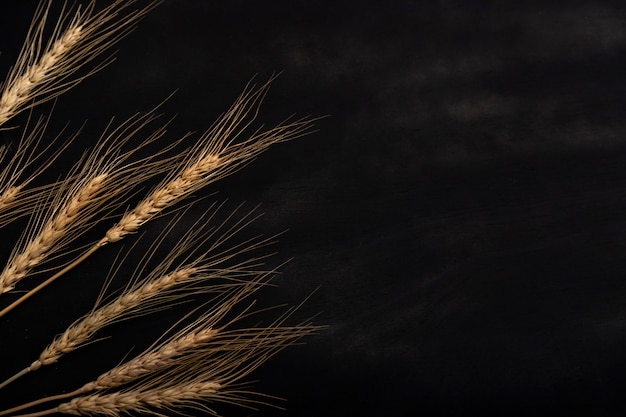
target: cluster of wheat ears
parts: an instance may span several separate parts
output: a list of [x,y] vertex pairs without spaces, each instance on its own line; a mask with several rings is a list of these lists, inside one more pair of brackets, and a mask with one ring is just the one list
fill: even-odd
[[[92,1],[85,5],[65,6],[51,18],[52,0],[44,0],[38,7],[16,64],[11,68],[0,89],[0,128],[22,128],[20,141],[0,152],[0,228],[21,217],[29,216],[26,228],[0,272],[0,318],[7,314],[106,245],[113,244],[136,232],[169,209],[175,214],[129,277],[123,290],[109,294],[105,285],[92,310],[55,337],[32,363],[0,384],[0,389],[27,374],[54,363],[81,346],[92,343],[100,330],[113,323],[167,308],[199,293],[205,298],[149,348],[71,392],[40,399],[0,412],[0,417],[30,410],[29,417],[56,413],[115,416],[128,413],[161,413],[197,409],[217,415],[213,404],[222,402],[251,407],[267,402],[267,398],[250,392],[243,378],[281,349],[320,328],[310,322],[289,323],[293,308],[281,313],[271,323],[263,325],[242,325],[254,312],[252,295],[266,285],[276,270],[264,266],[265,255],[256,252],[274,240],[270,238],[233,239],[255,219],[254,211],[231,213],[222,223],[215,219],[221,204],[212,203],[203,215],[192,222],[188,231],[155,267],[152,261],[168,235],[188,213],[180,203],[204,187],[241,168],[273,144],[311,133],[313,117],[289,118],[272,128],[254,127],[258,111],[273,78],[260,85],[249,83],[234,103],[205,132],[194,137],[193,146],[183,147],[188,136],[168,140],[165,127],[155,109],[107,126],[94,149],[87,150],[63,179],[47,184],[37,184],[76,136],[45,142],[49,119],[33,117],[33,107],[56,97],[105,66],[112,60],[101,55],[134,28],[135,24],[161,1],[152,1],[139,6],[132,0],[116,0],[100,8]],[[103,220],[113,223],[100,239],[85,247],[73,247],[80,236]],[[25,109],[31,113],[25,126],[12,126],[9,122]],[[147,181],[157,183],[135,206],[136,194]],[[3,303],[2,295],[19,290],[22,294],[11,303]],[[119,266],[112,267],[112,276],[125,273]],[[70,259],[52,267],[47,262]],[[146,155],[147,145],[159,151]],[[131,207],[120,214],[121,207]],[[71,258],[60,256],[72,252]]]

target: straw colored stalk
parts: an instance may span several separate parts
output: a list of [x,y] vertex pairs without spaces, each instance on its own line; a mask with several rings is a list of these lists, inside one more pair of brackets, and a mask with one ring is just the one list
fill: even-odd
[[139,10],[130,11],[135,0],[117,0],[99,11],[95,11],[95,1],[89,2],[86,7],[68,7],[65,3],[48,39],[44,35],[48,34],[48,17],[53,5],[53,0],[43,0],[38,7],[21,51],[14,66],[0,88],[0,127],[21,111],[58,96],[113,61],[111,57],[105,59],[89,68],[86,73],[78,73],[79,69],[90,63],[131,31],[135,25],[146,13],[157,5],[160,1],[153,1]]
[[157,117],[151,113],[142,116],[134,116],[109,133],[105,132],[101,138],[98,147],[78,163],[59,187],[53,198],[45,204],[48,208],[33,215],[30,224],[0,275],[0,293],[11,291],[19,281],[26,277],[31,271],[60,249],[65,247],[97,222],[97,218],[105,216],[107,212],[118,206],[135,186],[168,168],[167,160],[162,166],[156,160],[161,153],[130,163],[125,163],[139,149],[161,137],[165,130],[162,126],[150,134],[147,140],[128,151],[123,151],[122,147]]
[[[44,145],[42,143],[49,119],[42,117],[32,123],[30,117],[14,152],[9,152],[6,148],[0,154],[0,161],[2,165],[0,172],[0,228],[16,219],[33,212],[42,200],[42,196],[52,194],[60,185],[60,181],[33,188],[27,188],[30,183],[47,170],[67,147],[78,133],[59,145],[63,132],[59,133],[53,140]],[[47,153],[50,156],[44,157]]]

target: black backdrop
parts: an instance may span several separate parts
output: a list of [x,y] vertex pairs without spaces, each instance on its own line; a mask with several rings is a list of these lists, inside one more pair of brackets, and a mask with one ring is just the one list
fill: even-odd
[[[178,116],[169,129],[172,138],[208,127],[256,73],[259,81],[280,70],[259,119],[270,124],[292,113],[331,116],[318,122],[316,134],[275,147],[236,175],[199,193],[233,208],[244,201],[266,213],[252,228],[266,234],[290,229],[275,247],[278,261],[293,258],[258,300],[261,305],[296,304],[315,291],[296,315],[330,327],[284,351],[250,377],[258,391],[286,398],[286,412],[263,407],[257,413],[214,405],[224,415],[330,416],[363,415],[569,415],[614,416],[626,412],[623,391],[626,383],[626,11],[621,1],[442,1],[351,2],[166,0],[120,43],[117,61],[58,100],[49,129],[51,136],[71,120],[69,132],[88,120],[85,130],[49,176],[59,176],[95,138],[112,115],[122,119],[148,109],[177,89],[161,111]],[[53,336],[92,306],[116,251],[112,246],[0,322],[1,377],[10,375],[32,361]],[[48,369],[26,377],[0,392],[0,404],[8,405],[73,389],[150,343],[175,314],[166,312],[138,324],[122,323],[103,333],[108,339],[81,349]],[[0,67],[5,73],[16,56],[36,2],[4,1],[0,15]],[[2,230],[1,255],[7,258],[24,224]],[[6,144],[14,140],[20,129],[1,133]],[[24,125],[27,116],[21,115],[13,124]],[[50,110],[42,105],[34,114]]]

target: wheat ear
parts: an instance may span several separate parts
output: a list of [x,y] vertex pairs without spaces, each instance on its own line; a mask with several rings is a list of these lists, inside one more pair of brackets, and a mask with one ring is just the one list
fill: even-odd
[[105,131],[97,148],[74,168],[66,182],[62,184],[51,203],[47,214],[36,214],[32,222],[32,226],[22,238],[22,244],[17,246],[8,263],[0,274],[0,293],[5,293],[13,289],[16,283],[26,277],[32,269],[39,265],[54,252],[74,240],[92,225],[95,216],[112,209],[123,202],[123,197],[139,183],[166,169],[167,163],[162,166],[153,162],[154,156],[132,163],[125,164],[128,159],[139,149],[161,137],[164,132],[164,127],[157,128],[145,141],[129,151],[122,151],[122,147],[157,117],[152,112],[142,116],[134,116],[109,133]]
[[43,351],[38,360],[31,364],[30,369],[35,370],[42,366],[54,363],[63,355],[71,352],[88,341],[98,331],[114,321],[119,320],[132,311],[136,311],[143,304],[175,286],[186,282],[196,272],[191,268],[184,268],[161,277],[123,295],[111,303],[96,310],[70,327]]
[[192,383],[169,388],[152,390],[140,392],[121,392],[104,395],[91,395],[77,398],[52,409],[24,415],[20,417],[35,417],[58,413],[77,415],[97,415],[120,416],[132,411],[147,412],[154,408],[169,409],[177,405],[186,405],[204,400],[216,395],[221,386],[215,382],[206,382],[204,383]]
[[0,103],[0,127],[21,111],[56,97],[113,61],[109,58],[93,67],[85,74],[76,75],[80,68],[91,62],[132,30],[137,21],[161,1],[154,1],[142,9],[128,12],[134,0],[118,0],[96,13],[94,0],[85,7],[69,8],[64,6],[48,40],[43,36],[48,32],[47,19],[54,0],[41,1],[37,9],[22,49],[15,65],[11,70],[1,88]]
[[105,237],[101,240],[101,244],[117,242],[127,235],[135,232],[144,224],[167,208],[198,190],[235,171],[267,149],[270,145],[299,137],[310,132],[313,120],[307,117],[296,120],[289,120],[269,130],[263,131],[258,130],[244,140],[238,140],[255,119],[263,99],[273,78],[257,89],[254,85],[248,85],[232,106],[211,128],[200,137],[196,146],[190,150],[186,160],[179,171],[171,175],[133,209],[125,214],[120,221],[108,230]]
[[142,412],[154,414],[154,409],[163,409],[167,410],[177,406],[193,406],[206,409],[200,405],[208,400],[221,398],[219,392],[221,385],[216,382],[196,382],[164,388],[156,388],[151,390],[120,392],[102,395],[92,395],[80,397],[58,406],[47,414],[57,412],[65,414],[82,415],[88,416],[93,415],[103,415],[116,416],[132,412]]

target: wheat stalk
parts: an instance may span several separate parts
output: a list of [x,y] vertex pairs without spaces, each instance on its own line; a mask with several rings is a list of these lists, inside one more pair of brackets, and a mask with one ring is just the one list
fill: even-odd
[[47,42],[43,34],[48,30],[46,22],[54,0],[40,3],[36,12],[22,49],[15,65],[10,71],[2,87],[0,98],[0,127],[19,112],[56,97],[107,65],[112,59],[106,59],[92,68],[85,74],[76,74],[79,69],[92,61],[131,31],[139,19],[161,1],[154,1],[142,9],[128,12],[128,8],[133,4],[135,0],[118,0],[98,12],[95,12],[95,1],[91,1],[85,8],[78,6],[75,11],[64,6]]
[[267,149],[270,145],[296,138],[309,133],[313,120],[307,117],[292,121],[288,120],[267,131],[256,131],[248,138],[237,143],[237,140],[255,119],[259,108],[273,78],[258,88],[253,85],[248,85],[232,106],[213,126],[200,137],[196,146],[190,150],[185,162],[178,171],[170,176],[158,186],[132,210],[126,213],[119,222],[109,229],[100,244],[117,242],[127,235],[135,232],[144,224],[167,208],[201,188],[220,179],[233,172]]
[[238,170],[272,145],[297,138],[312,132],[314,119],[307,117],[296,119],[289,118],[273,128],[264,131],[260,129],[256,130],[245,139],[240,139],[258,115],[258,111],[274,77],[259,87],[249,83],[231,107],[213,126],[200,137],[196,145],[183,154],[180,168],[172,173],[133,209],[124,214],[120,221],[110,228],[102,239],[96,243],[74,262],[58,272],[11,304],[0,312],[1,317],[60,277],[69,270],[93,254],[101,247],[118,241],[129,234],[134,233],[143,225],[161,213],[167,208],[188,197],[198,190]]
[[[255,290],[267,276],[267,272],[259,274],[259,261],[266,256],[255,257],[229,264],[228,261],[246,253],[271,243],[271,239],[256,237],[222,249],[225,244],[254,220],[252,210],[231,224],[231,220],[237,211],[232,212],[223,223],[216,227],[211,227],[211,220],[217,213],[220,207],[208,211],[198,219],[167,257],[163,260],[146,275],[140,278],[138,273],[123,293],[109,302],[93,310],[88,314],[75,322],[49,344],[32,364],[12,377],[0,384],[0,389],[27,373],[56,362],[64,355],[71,352],[89,341],[94,334],[106,326],[136,314],[142,314],[159,309],[180,297],[199,291],[205,293],[213,292],[226,294],[223,299],[225,306],[233,305],[243,296]],[[162,241],[177,223],[179,218],[175,218],[136,268],[137,271],[142,271]],[[241,280],[241,277],[256,276],[254,280]],[[232,288],[243,287],[239,292],[233,292]],[[208,288],[206,282],[211,284]]]
[[143,116],[135,115],[108,133],[109,127],[101,137],[100,145],[74,167],[67,179],[59,187],[47,214],[38,214],[33,218],[32,225],[22,237],[22,243],[15,248],[8,263],[0,274],[0,293],[11,291],[20,280],[27,276],[32,269],[39,265],[54,252],[72,242],[93,224],[93,220],[96,216],[114,208],[123,202],[123,197],[141,182],[168,168],[171,162],[163,161],[153,162],[161,152],[132,163],[125,163],[135,152],[161,137],[165,131],[163,126],[152,132],[146,140],[129,151],[122,151],[122,147],[132,139],[144,128],[157,118],[152,111]]

